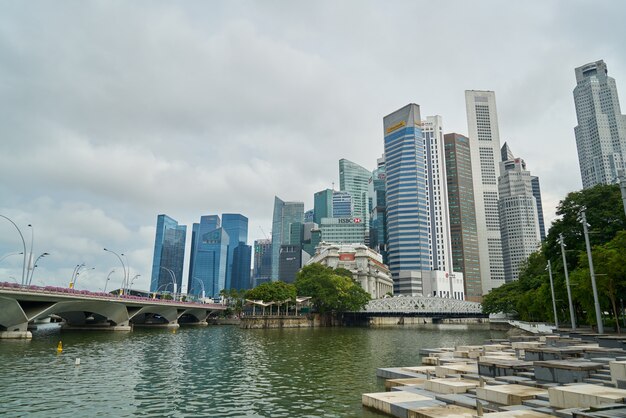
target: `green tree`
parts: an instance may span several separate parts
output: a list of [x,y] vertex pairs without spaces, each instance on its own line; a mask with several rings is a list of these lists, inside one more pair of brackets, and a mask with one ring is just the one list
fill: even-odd
[[345,269],[341,269],[335,270],[329,267],[324,266],[318,263],[314,263],[305,267],[299,271],[296,278],[295,285],[300,295],[310,296],[313,304],[320,313],[356,311],[361,310],[367,303],[370,299],[369,293],[365,292],[360,286],[352,277],[352,273]]
[[245,299],[256,300],[261,300],[265,302],[272,302],[279,306],[279,309],[284,304],[288,305],[290,301],[294,301],[297,295],[296,288],[293,284],[289,284],[282,281],[276,281],[272,282],[263,283],[253,289],[248,290],[245,294]]

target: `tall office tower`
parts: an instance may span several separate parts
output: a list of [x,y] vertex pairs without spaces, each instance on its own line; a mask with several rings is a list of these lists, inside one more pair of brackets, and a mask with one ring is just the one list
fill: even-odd
[[585,189],[600,184],[610,184],[616,182],[619,170],[626,168],[626,116],[621,114],[615,79],[607,75],[607,67],[602,59],[582,66],[575,69],[577,85],[573,92],[578,124],[575,128],[575,134],[583,186]]
[[218,297],[221,290],[225,289],[226,275],[228,260],[228,247],[230,242],[228,234],[221,226],[221,219],[216,215],[201,216],[200,224],[194,222],[193,227],[188,283],[189,294],[200,295],[204,292],[207,297]]
[[306,222],[303,224],[302,245],[302,250],[306,252],[309,256],[313,256],[315,252],[316,246],[320,243],[314,241],[313,236],[313,231],[319,230],[319,226],[313,222]]
[[250,266],[251,268],[252,247],[248,245],[243,245],[240,243],[235,248],[233,253],[232,276],[230,287],[231,289],[246,290],[251,288],[251,273]]
[[377,167],[372,173],[369,184],[368,193],[370,216],[370,236],[369,247],[377,251],[382,257],[383,263],[388,265],[387,242],[386,207],[386,190],[385,181],[386,177],[385,168],[384,156],[378,159]]
[[271,278],[274,282],[279,279],[280,250],[282,245],[286,245],[290,244],[290,226],[293,222],[302,224],[304,220],[304,202],[286,202],[275,196],[272,230],[272,271]]
[[328,243],[339,244],[364,244],[363,238],[366,233],[366,228],[365,223],[359,218],[353,217],[349,217],[345,218],[323,218],[319,227],[321,231],[321,241]]
[[310,210],[305,211],[304,216],[304,221],[305,223],[310,222],[314,222],[314,209],[310,209]]
[[456,133],[444,134],[448,197],[450,218],[450,225],[453,271],[462,272],[465,280],[464,284],[466,299],[470,301],[482,302],[482,291],[474,196],[471,155],[469,139],[462,135]]
[[371,172],[363,167],[346,159],[341,159],[339,162],[339,168],[340,190],[349,193],[352,197],[353,212],[352,215],[356,218],[360,218],[366,227],[366,235],[363,240],[363,242],[369,241],[369,221],[368,198],[367,194],[369,181],[371,176]]
[[180,291],[182,283],[182,278],[187,227],[184,225],[178,225],[177,221],[163,214],[157,216],[157,222],[150,289],[151,293],[161,290],[173,292],[174,288],[172,274],[176,277],[176,291]]
[[255,287],[264,282],[271,281],[272,262],[271,239],[260,239],[254,241],[254,261],[253,286]]
[[476,221],[483,295],[487,294],[491,289],[498,287],[504,283],[504,272],[498,208],[498,188],[497,179],[499,175],[500,147],[499,133],[495,97],[495,93],[491,91],[480,91],[470,90],[465,92],[466,106],[472,166],[472,175],[475,198]]
[[537,201],[534,195],[530,171],[526,171],[526,165],[523,159],[514,157],[506,143],[504,143],[502,155],[510,158],[500,163],[501,174],[498,179],[499,195],[499,209],[505,276],[506,283],[518,279],[520,265],[531,254],[537,250],[541,241],[538,217]]
[[333,189],[325,189],[314,194],[314,223],[320,224],[322,218],[331,217],[333,216],[333,209],[332,205],[333,201]]
[[426,171],[428,188],[429,220],[429,239],[431,246],[431,269],[452,272],[452,251],[450,239],[450,229],[444,146],[444,140],[441,116],[428,116],[426,121],[422,121],[422,127],[426,149],[425,153],[427,165]]
[[352,197],[350,193],[345,191],[333,191],[332,204],[332,218],[352,217],[354,212],[353,207],[353,201]]
[[546,237],[544,217],[543,213],[541,193],[539,178],[536,176],[531,176],[532,191],[537,203],[538,220],[540,233],[541,241],[544,241]]
[[[229,236],[229,241],[225,287],[225,289],[243,289],[243,287],[234,287],[232,283],[237,283],[237,285],[242,285],[249,282],[250,278],[249,265],[250,267],[250,256],[245,248],[237,249],[239,247],[248,247],[247,243],[248,231],[248,218],[240,214],[222,214],[222,227]],[[240,267],[237,271],[242,277],[233,277],[234,266],[243,262],[235,255],[248,258],[248,267],[247,272]],[[248,289],[249,284],[244,288]]]
[[429,219],[428,194],[426,174],[426,161],[424,141],[421,125],[420,108],[415,104],[410,104],[384,117],[384,143],[386,179],[387,224],[389,265],[394,285],[398,284],[399,276],[405,272],[427,270],[431,268],[428,223]]

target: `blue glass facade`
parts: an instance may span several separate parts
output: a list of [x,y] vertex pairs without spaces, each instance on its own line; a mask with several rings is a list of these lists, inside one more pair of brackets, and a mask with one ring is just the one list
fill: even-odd
[[373,171],[369,186],[369,194],[370,226],[370,240],[369,244],[370,248],[374,249],[383,256],[383,263],[388,265],[389,261],[387,251],[387,232],[386,209],[386,189],[385,180],[386,176],[384,163]]
[[157,216],[157,222],[150,290],[151,292],[162,291],[174,292],[174,287],[172,278],[168,270],[171,270],[175,277],[177,291],[181,289],[184,258],[186,235],[186,225],[178,225],[177,221],[163,214]]
[[385,134],[384,141],[385,155],[388,249],[389,266],[394,279],[398,277],[400,271],[409,271],[430,270],[430,248],[428,240],[428,220],[429,210],[427,198],[426,162],[424,138],[421,126],[420,110],[418,105],[410,104],[384,118],[384,126]]
[[332,217],[333,211],[332,203],[333,197],[333,189],[325,189],[314,194],[314,218],[313,222],[320,224],[322,218]]
[[228,257],[229,236],[221,226],[220,216],[214,215],[202,216],[199,224],[193,223],[192,243],[192,247],[189,271],[188,284],[189,294],[197,295],[201,295],[204,287],[206,297],[215,297],[219,296],[220,291],[225,288]]
[[[225,289],[229,289],[233,288],[238,289],[248,288],[250,284],[246,284],[245,287],[237,287],[243,284],[249,283],[250,277],[250,268],[251,262],[249,254],[248,256],[248,266],[247,270],[240,268],[237,270],[237,274],[244,274],[241,278],[234,274],[234,265],[243,263],[237,256],[246,253],[243,247],[247,247],[248,227],[248,218],[240,214],[222,214],[222,228],[225,230],[229,237],[228,258],[225,283]],[[236,251],[241,245],[242,248]]]
[[251,267],[252,247],[241,242],[235,248],[233,252],[232,275],[231,289],[246,290],[251,288]]
[[333,191],[332,204],[332,218],[351,218],[353,215],[353,202],[352,197],[350,193],[345,191]]

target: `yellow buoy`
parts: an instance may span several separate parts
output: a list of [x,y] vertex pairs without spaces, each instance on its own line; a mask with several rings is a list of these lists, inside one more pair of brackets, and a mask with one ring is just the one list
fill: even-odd
[[62,341],[59,341],[59,342],[57,346],[57,353],[61,353],[63,350]]

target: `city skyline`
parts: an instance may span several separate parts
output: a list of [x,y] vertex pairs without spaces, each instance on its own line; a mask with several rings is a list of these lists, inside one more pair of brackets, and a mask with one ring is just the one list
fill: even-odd
[[[496,91],[501,142],[508,142],[529,164],[529,170],[540,177],[546,228],[554,217],[555,205],[570,191],[582,189],[573,127],[577,124],[572,92],[576,84],[573,68],[604,59],[623,99],[626,82],[626,58],[618,41],[626,29],[611,23],[625,12],[622,4],[556,2],[506,6],[491,2],[445,6],[401,4],[402,14],[372,3],[353,7],[322,2],[314,6],[296,2],[287,6],[258,6],[155,4],[151,7],[82,4],[70,9],[64,3],[28,9],[20,4],[4,5],[0,23],[6,41],[0,47],[3,87],[1,132],[4,146],[0,162],[0,212],[14,220],[30,240],[29,223],[35,227],[34,253],[51,253],[39,263],[35,279],[66,286],[74,266],[83,262],[96,267],[78,286],[103,287],[107,273],[120,264],[102,247],[126,254],[137,287],[148,289],[153,254],[156,216],[162,212],[189,226],[203,213],[245,213],[249,218],[250,243],[270,231],[273,195],[304,202],[305,209],[313,208],[313,193],[337,185],[336,162],[343,157],[373,171],[382,152],[381,117],[409,102],[419,103],[427,114],[441,115],[445,131],[468,135],[462,92],[470,88]],[[459,66],[444,65],[440,70],[412,65],[411,72],[390,64],[398,49],[389,45],[403,38],[430,32],[432,59],[457,58]],[[428,13],[458,26],[435,31],[426,20],[421,29],[400,24],[413,13]],[[21,240],[6,221],[0,225],[2,254],[21,250]],[[10,256],[0,266],[0,275],[20,277],[21,260]],[[323,27],[325,34],[307,34],[295,28],[310,25]],[[349,11],[357,22],[349,34],[342,25]],[[50,37],[37,30],[44,17]],[[187,234],[186,253],[190,247],[191,234]],[[243,118],[240,103],[247,103]]]

